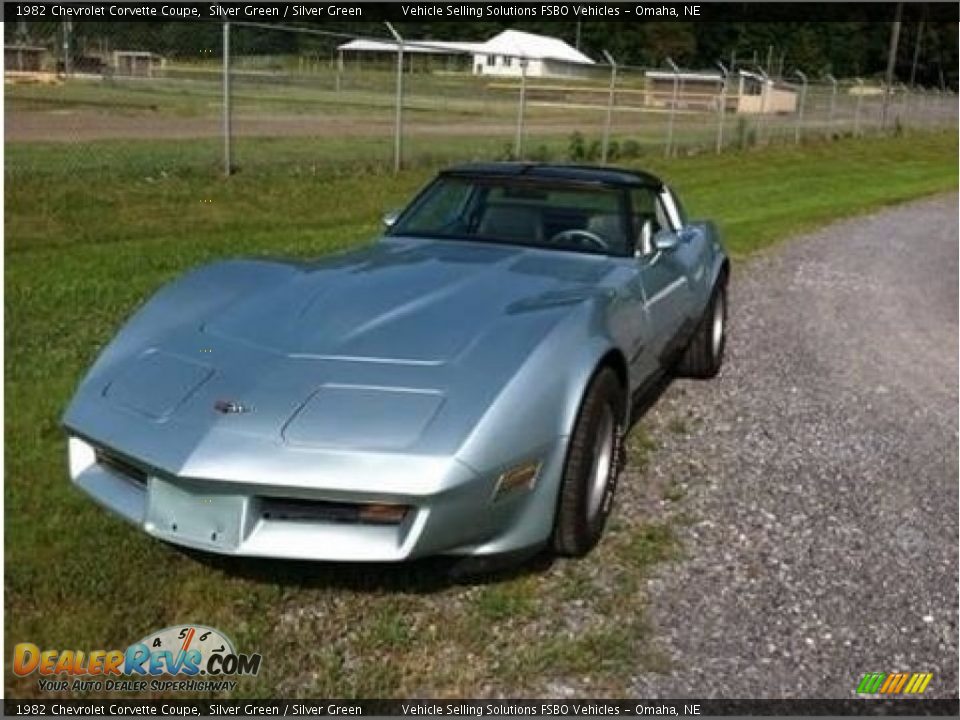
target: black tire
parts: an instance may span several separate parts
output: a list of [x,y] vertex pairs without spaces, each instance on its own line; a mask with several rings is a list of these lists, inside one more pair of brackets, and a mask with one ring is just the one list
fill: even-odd
[[[603,367],[595,374],[585,393],[568,447],[558,500],[552,543],[555,553],[565,556],[582,556],[591,550],[599,540],[611,510],[619,474],[623,466],[623,449],[625,392],[615,372],[610,367]],[[602,483],[594,481],[598,468],[609,468]],[[612,438],[608,446],[599,435],[606,437],[608,422],[612,422]]]
[[[721,368],[725,346],[727,321],[727,298],[725,277],[721,276],[713,292],[702,317],[690,342],[676,366],[676,374],[686,377],[701,379],[715,378]],[[718,312],[720,325],[719,340],[716,333],[716,325]]]

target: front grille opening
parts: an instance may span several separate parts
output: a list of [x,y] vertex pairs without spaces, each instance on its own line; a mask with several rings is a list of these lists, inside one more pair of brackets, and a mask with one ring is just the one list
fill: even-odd
[[261,497],[262,517],[269,520],[287,521],[326,522],[349,524],[400,525],[410,510],[409,506],[390,504],[356,503],[344,503],[295,499]]
[[95,448],[95,454],[96,462],[104,468],[133,482],[139,485],[146,486],[148,475],[146,471],[113,453],[102,448]]

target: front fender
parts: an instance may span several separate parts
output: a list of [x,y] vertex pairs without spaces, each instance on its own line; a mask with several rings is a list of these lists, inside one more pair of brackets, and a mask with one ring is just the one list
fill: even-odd
[[500,553],[545,543],[552,532],[556,499],[565,461],[567,442],[573,431],[584,393],[599,364],[615,346],[603,323],[599,304],[588,302],[580,306],[536,348],[490,406],[458,453],[458,460],[469,466],[489,483],[492,493],[496,479],[504,471],[519,464],[534,461],[543,463],[534,491],[505,502],[510,504],[508,528],[491,544],[468,549],[473,554]]

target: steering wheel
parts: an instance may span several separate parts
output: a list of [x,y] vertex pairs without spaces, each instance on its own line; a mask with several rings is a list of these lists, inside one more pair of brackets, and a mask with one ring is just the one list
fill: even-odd
[[606,240],[594,233],[584,229],[567,229],[552,236],[548,242],[553,243],[568,241],[575,241],[585,240],[589,243],[594,245],[605,251],[611,249]]

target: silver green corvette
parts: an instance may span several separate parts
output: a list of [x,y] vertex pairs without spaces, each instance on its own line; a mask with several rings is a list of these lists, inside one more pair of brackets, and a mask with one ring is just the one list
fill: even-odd
[[689,221],[675,194],[653,175],[618,169],[520,163],[470,164],[443,171],[401,212],[387,217],[384,237],[364,248],[313,262],[234,260],[202,267],[163,288],[130,319],[89,370],[65,414],[71,481],[103,506],[161,540],[214,553],[320,560],[381,561],[444,554],[484,557],[549,548],[563,555],[584,555],[598,542],[613,502],[631,410],[666,373],[703,378],[715,376],[723,358],[729,263],[713,223]]

